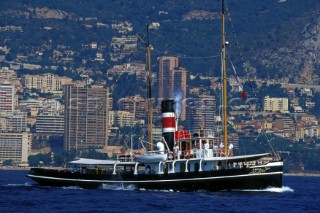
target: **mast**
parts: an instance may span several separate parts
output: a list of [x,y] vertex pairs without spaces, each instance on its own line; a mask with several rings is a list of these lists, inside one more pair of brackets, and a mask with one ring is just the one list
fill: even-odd
[[147,41],[146,45],[147,53],[147,72],[148,90],[148,113],[149,111],[148,118],[148,129],[149,133],[148,136],[148,140],[150,144],[150,150],[153,151],[153,134],[152,130],[153,116],[153,109],[152,96],[151,85],[152,81],[151,64],[151,46],[149,42],[149,22],[146,26],[147,34]]
[[106,90],[106,94],[105,99],[106,97],[105,104],[106,104],[105,109],[105,142],[104,149],[107,154],[108,146],[108,132],[109,116],[109,89],[107,86]]
[[146,46],[147,53],[146,56],[146,60],[147,84],[147,91],[148,111],[148,141],[150,144],[150,150],[153,151],[153,134],[152,130],[153,118],[153,107],[152,94],[151,87],[152,81],[151,62],[151,53],[152,45],[150,45],[149,40],[149,31],[150,23],[147,23],[146,25],[147,37],[147,41],[145,41],[143,37],[140,37],[137,33],[136,35]]
[[223,81],[223,137],[225,153],[225,156],[228,156],[228,139],[227,120],[227,80],[226,61],[226,48],[225,29],[225,4],[224,0],[222,0],[222,7],[221,18],[221,22],[222,30],[221,28],[222,34],[222,44],[221,61],[222,65]]

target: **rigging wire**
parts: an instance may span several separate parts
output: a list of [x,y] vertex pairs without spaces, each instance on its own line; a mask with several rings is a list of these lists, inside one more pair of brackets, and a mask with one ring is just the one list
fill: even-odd
[[[175,57],[186,59],[197,60],[208,59],[220,57],[220,54],[215,55],[203,56],[189,56],[178,53],[172,53],[174,54],[169,54],[170,56]],[[164,55],[168,55],[167,51],[161,51],[154,49],[153,48],[153,52],[158,52],[156,53],[166,56]]]
[[[238,50],[240,57],[241,60],[244,65],[246,64],[246,60],[244,55],[239,44],[239,40],[235,29],[234,24],[231,17],[231,14],[228,7],[227,0],[226,3],[226,11],[228,15],[232,30],[232,34],[236,42],[235,41],[236,49]],[[256,97],[257,99],[257,93],[258,93],[253,84],[253,81],[249,80],[251,79],[247,67],[244,68],[244,69],[247,79],[248,83],[249,83],[253,93],[255,99]],[[265,131],[263,131],[263,135],[264,135],[266,139],[274,154],[278,157],[279,157],[279,153],[277,153],[274,147],[271,143],[271,141]],[[233,68],[234,69],[235,69],[233,65],[230,56],[229,58],[230,62]],[[249,113],[249,110],[248,111]]]
[[[168,54],[168,51],[160,51],[156,49],[153,49],[152,51],[164,56],[170,55],[170,56],[179,58],[184,59],[197,60],[208,59],[220,57],[220,54],[215,55],[201,56],[189,56],[179,53],[174,53]],[[164,20],[160,21],[155,21],[158,23],[162,23],[169,22],[169,20]],[[143,46],[139,44],[142,42],[137,42],[140,48],[136,48],[139,49]],[[137,32],[136,35],[138,35]],[[135,51],[136,52],[139,50]],[[174,19],[173,21],[175,21]]]
[[[227,12],[229,19],[230,24],[231,22],[232,32],[233,36],[236,41],[235,44],[236,44],[236,48],[238,51],[243,64],[245,64],[246,60],[242,51],[239,44],[239,40],[237,36],[233,22],[229,10],[227,3],[226,6],[226,14]],[[187,56],[182,54],[176,53],[174,54],[170,54],[170,56],[186,59],[195,60],[199,60],[215,58],[220,57],[220,54],[216,55],[204,56],[200,57],[194,56]],[[257,92],[254,87],[250,77],[248,71],[247,67],[245,67],[245,72],[252,89],[255,99],[257,96]],[[129,61],[140,51],[142,47],[141,42],[138,42],[138,46],[137,47],[129,59]],[[153,51],[159,54],[164,55],[168,55],[167,51],[161,51],[154,49],[153,50]],[[267,140],[271,147],[274,152],[274,149],[270,142],[270,141],[266,135],[267,139]],[[233,68],[234,69],[235,69],[231,60],[230,56],[228,56],[228,57]],[[116,83],[122,75],[120,74],[115,82]],[[219,114],[221,113],[220,110],[220,106],[219,109]]]

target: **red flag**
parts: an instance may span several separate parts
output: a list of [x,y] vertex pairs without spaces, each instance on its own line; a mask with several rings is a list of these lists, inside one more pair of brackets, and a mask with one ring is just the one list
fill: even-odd
[[247,99],[247,95],[243,89],[242,93],[242,97],[244,101],[245,100]]

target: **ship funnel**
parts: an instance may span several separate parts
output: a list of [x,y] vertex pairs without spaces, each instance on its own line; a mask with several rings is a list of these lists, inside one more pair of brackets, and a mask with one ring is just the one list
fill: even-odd
[[162,120],[162,135],[167,143],[170,150],[172,151],[174,146],[174,136],[176,128],[175,124],[176,120],[175,119],[174,100],[168,99],[170,100],[163,100],[161,104]]

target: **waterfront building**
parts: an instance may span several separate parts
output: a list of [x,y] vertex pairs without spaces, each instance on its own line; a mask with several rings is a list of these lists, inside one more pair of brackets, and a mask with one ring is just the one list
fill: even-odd
[[0,132],[0,161],[11,160],[12,160],[16,163],[27,163],[29,154],[30,154],[32,142],[32,135],[26,132],[17,133],[15,132]]
[[109,96],[108,88],[89,88],[77,87],[73,85],[66,85],[64,89],[65,103],[65,110],[64,147],[65,150],[77,149],[93,147],[108,147],[108,141],[107,124],[108,120],[107,116],[108,114],[108,94]]

